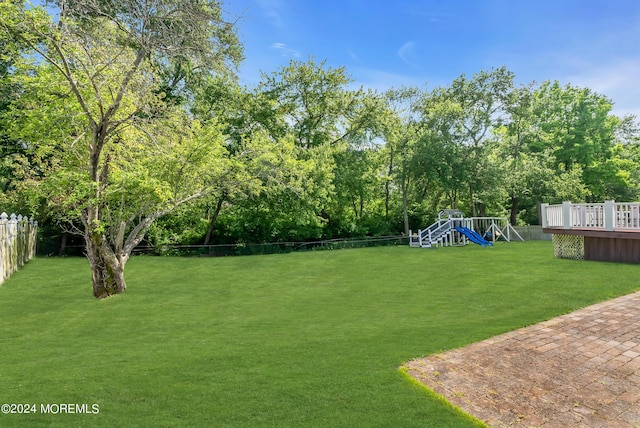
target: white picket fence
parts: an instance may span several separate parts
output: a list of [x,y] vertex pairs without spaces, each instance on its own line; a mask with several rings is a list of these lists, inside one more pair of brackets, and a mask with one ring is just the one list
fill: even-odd
[[10,216],[3,212],[0,216],[0,285],[12,274],[16,271],[35,255],[37,230],[38,225],[36,221],[20,215],[11,214]]

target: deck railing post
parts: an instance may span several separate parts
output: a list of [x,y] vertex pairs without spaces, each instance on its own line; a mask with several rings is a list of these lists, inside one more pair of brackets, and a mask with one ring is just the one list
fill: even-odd
[[572,205],[570,201],[563,201],[562,206],[562,219],[563,229],[570,229],[571,227],[571,207]]
[[543,203],[540,205],[541,211],[541,220],[542,228],[548,228],[548,221],[547,214],[546,210],[549,205],[548,203]]
[[615,221],[616,217],[615,206],[615,201],[609,200],[604,202],[604,227],[605,231],[615,231]]

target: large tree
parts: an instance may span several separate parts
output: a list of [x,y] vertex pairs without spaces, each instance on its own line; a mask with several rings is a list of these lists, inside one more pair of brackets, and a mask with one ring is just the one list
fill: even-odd
[[389,216],[392,195],[399,191],[403,229],[405,234],[409,234],[410,226],[409,210],[410,200],[410,192],[417,178],[421,176],[422,172],[429,172],[429,170],[418,171],[415,167],[418,159],[426,153],[416,150],[416,144],[421,127],[417,115],[417,106],[420,101],[422,93],[418,88],[401,87],[389,90],[385,95],[386,108],[382,118],[385,143],[385,151],[387,167],[385,189],[385,217]]
[[463,181],[469,196],[469,205],[472,216],[478,215],[486,215],[487,197],[491,198],[494,194],[492,190],[497,183],[495,180],[496,174],[492,164],[487,162],[488,146],[494,139],[493,130],[500,122],[504,114],[504,108],[506,100],[513,86],[514,74],[504,67],[488,71],[481,71],[469,79],[462,75],[455,79],[446,90],[448,101],[458,106],[459,116],[454,124],[453,132],[455,136],[464,176]]
[[[271,76],[263,76],[264,83],[253,89],[242,88],[224,79],[213,79],[199,91],[196,104],[193,112],[203,120],[219,122],[225,129],[230,158],[237,167],[214,198],[209,230],[204,240],[208,243],[221,213],[223,221],[237,239],[256,242],[289,239],[318,238],[321,233],[321,206],[330,192],[330,183],[333,166],[329,144],[324,142],[312,147],[300,140],[300,133],[292,113],[298,106],[296,90],[290,88],[290,76],[283,71],[278,71],[285,76],[283,82],[273,83]],[[294,63],[284,70],[294,72],[306,66]],[[318,72],[313,68],[307,77],[313,81]],[[309,131],[321,132],[321,125]]]
[[[355,165],[343,162],[347,152],[358,149],[374,138],[376,113],[379,109],[379,98],[364,90],[350,90],[348,86],[351,80],[343,68],[326,67],[324,63],[311,59],[306,62],[292,61],[289,65],[269,74],[264,74],[259,85],[246,96],[241,96],[241,108],[225,120],[234,145],[242,147],[246,140],[263,141],[262,147],[272,146],[274,165],[280,165],[278,173],[262,174],[263,185],[260,193],[237,199],[235,208],[245,229],[252,230],[252,238],[260,240],[297,239],[295,240],[320,238],[327,229],[341,222],[344,213],[335,203],[343,197],[336,192],[346,190],[341,180],[348,171],[343,170]],[[230,116],[228,111],[221,116]],[[253,153],[259,153],[254,146]]]
[[620,119],[611,114],[612,102],[606,97],[594,92],[588,88],[582,88],[569,85],[562,86],[557,82],[546,81],[542,83],[534,92],[534,112],[537,117],[539,137],[532,147],[541,151],[551,149],[559,172],[569,171],[576,167],[582,169],[582,179],[589,191],[588,199],[596,201],[613,196],[605,194],[608,184],[617,181],[615,164],[610,162],[615,138],[615,131]]
[[[123,292],[126,288],[124,269],[133,248],[139,243],[154,220],[181,205],[206,194],[214,189],[223,170],[211,160],[219,158],[223,148],[221,135],[215,124],[200,125],[191,121],[180,104],[180,93],[187,93],[201,74],[226,73],[241,59],[241,50],[232,24],[224,21],[219,3],[211,0],[180,2],[161,0],[60,0],[47,3],[49,7],[57,7],[53,19],[43,7],[28,7],[16,1],[0,2],[0,37],[7,41],[19,41],[33,51],[31,71],[22,70],[23,75],[49,82],[58,91],[61,102],[73,117],[64,119],[70,126],[54,137],[59,149],[52,154],[58,158],[46,189],[50,200],[59,201],[72,213],[77,213],[81,221],[87,255],[93,274],[93,294],[99,298]],[[37,150],[41,141],[31,140],[32,147]],[[49,87],[43,87],[44,94],[51,93]]]

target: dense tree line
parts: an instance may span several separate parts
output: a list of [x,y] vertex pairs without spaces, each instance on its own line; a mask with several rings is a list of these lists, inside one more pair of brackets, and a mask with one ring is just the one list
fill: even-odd
[[[633,117],[620,118],[611,114],[612,101],[588,89],[550,82],[517,86],[512,73],[505,68],[482,71],[472,77],[460,76],[448,86],[428,91],[417,88],[397,88],[384,93],[352,89],[346,69],[326,67],[322,61],[296,62],[265,76],[255,88],[242,88],[227,79],[202,88],[191,111],[199,120],[223,123],[227,145],[253,181],[230,180],[215,198],[205,200],[159,222],[148,238],[155,243],[183,242],[190,243],[264,242],[404,233],[431,223],[440,209],[457,208],[473,216],[505,216],[514,224],[538,224],[538,207],[541,202],[624,200],[638,199],[638,134]],[[255,153],[268,153],[273,157],[270,164],[255,158]],[[250,140],[252,151],[245,150]]]
[[440,209],[457,207],[469,215],[510,217],[512,224],[536,223],[540,202],[623,200],[637,200],[640,159],[636,118],[612,115],[612,101],[588,89],[551,81],[518,86],[512,73],[504,67],[460,76],[447,86],[431,89],[400,87],[383,93],[354,88],[347,71],[309,58],[264,75],[255,87],[240,87],[232,72],[243,55],[232,24],[223,21],[219,3],[209,0],[180,3],[165,0],[137,1],[76,0],[47,2],[57,13],[24,5],[20,0],[0,1],[0,200],[3,207],[36,216],[40,222],[82,237],[92,269],[96,298],[124,291],[124,267],[134,247],[144,242],[152,245],[282,241],[404,233],[431,223]]

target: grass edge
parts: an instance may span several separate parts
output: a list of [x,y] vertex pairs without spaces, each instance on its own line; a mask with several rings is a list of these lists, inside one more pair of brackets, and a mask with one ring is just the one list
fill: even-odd
[[415,378],[408,373],[408,368],[403,364],[397,369],[403,379],[413,386],[444,406],[446,408],[456,413],[459,417],[480,427],[489,428],[484,422],[463,410],[449,401],[443,396],[437,393],[426,385]]

